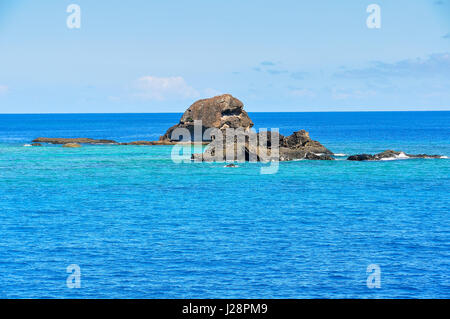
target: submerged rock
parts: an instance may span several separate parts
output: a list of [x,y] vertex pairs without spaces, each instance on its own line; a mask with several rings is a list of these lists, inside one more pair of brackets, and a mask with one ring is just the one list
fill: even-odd
[[[202,142],[204,131],[209,128],[216,128],[222,130],[229,128],[242,128],[247,132],[253,125],[253,124],[246,111],[243,110],[244,105],[241,101],[229,94],[222,95],[207,99],[198,100],[187,109],[181,118],[179,123],[169,128],[165,134],[160,137],[160,141],[179,141],[179,137],[172,137],[172,132],[178,128],[187,128],[191,133],[192,141],[194,137],[194,121],[201,120],[202,122]],[[211,141],[206,139],[203,141]]]
[[419,158],[441,158],[444,156],[439,155],[416,154],[418,155],[408,154],[404,152],[400,151],[387,150],[385,151],[374,155],[366,154],[362,154],[349,156],[346,160],[355,161],[368,161],[391,160],[398,159]]
[[83,147],[80,144],[76,143],[65,143],[67,144],[63,144],[62,147],[69,148],[76,148]]
[[31,146],[36,147],[42,147],[42,144],[38,143],[32,143]]
[[40,143],[61,144],[76,143],[81,144],[119,144],[115,141],[111,140],[100,139],[82,138],[45,138],[42,137],[35,139],[31,142],[36,143]]

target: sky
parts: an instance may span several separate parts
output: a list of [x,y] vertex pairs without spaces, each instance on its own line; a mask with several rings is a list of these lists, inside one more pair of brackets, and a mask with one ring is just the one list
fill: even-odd
[[[188,1],[158,0],[52,0],[44,1],[22,0],[0,0],[0,113],[155,113],[182,112],[197,99],[228,93],[244,101],[246,111],[256,112],[444,110],[450,110],[450,0],[348,0],[344,1],[328,0],[303,1],[297,0],[192,0]],[[81,28],[67,28],[67,6],[77,3],[81,10]],[[372,3],[380,6],[381,28],[368,28],[366,21],[370,14],[366,9]]]

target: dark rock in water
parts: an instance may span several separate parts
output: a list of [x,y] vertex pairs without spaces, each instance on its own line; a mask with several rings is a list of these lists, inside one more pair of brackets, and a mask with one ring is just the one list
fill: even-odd
[[232,168],[239,167],[237,165],[233,164],[229,164],[224,167],[230,168]]
[[42,147],[42,144],[38,143],[32,143],[31,146],[38,147]]
[[374,156],[369,154],[361,154],[357,155],[353,155],[348,157],[347,160],[354,161],[366,161],[373,160],[374,158]]
[[373,155],[367,154],[353,155],[348,157],[347,160],[356,161],[373,161],[384,160],[397,159],[420,158],[442,158],[442,156],[440,155],[434,155],[420,154],[416,155],[412,154],[408,154],[404,152],[400,151],[386,150],[386,151]]
[[[194,121],[198,120],[202,120],[202,135],[207,128],[216,128],[222,130],[229,128],[241,128],[247,131],[253,126],[253,124],[246,111],[243,110],[243,103],[229,94],[223,94],[225,95],[217,96],[212,98],[199,100],[190,106],[183,115],[178,124],[170,127],[164,135],[160,137],[160,141],[178,141],[180,137],[172,137],[172,132],[177,128],[185,128],[190,130],[192,141],[194,137]],[[206,142],[211,140],[205,139]]]
[[115,141],[111,140],[100,139],[80,138],[45,138],[41,137],[31,141],[34,143],[40,143],[61,144],[76,143],[81,144],[119,144]]
[[415,158],[432,159],[440,159],[445,158],[441,155],[435,155],[419,154],[414,155],[410,154],[406,154],[411,158]]
[[318,154],[310,152],[309,152],[305,155],[305,159],[312,160],[334,160],[334,159],[331,155],[325,154]]

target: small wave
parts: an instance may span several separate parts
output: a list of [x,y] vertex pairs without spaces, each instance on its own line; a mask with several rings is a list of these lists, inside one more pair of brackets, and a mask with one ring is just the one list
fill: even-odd
[[409,158],[409,156],[408,156],[403,152],[400,153],[400,154],[395,157],[401,159],[405,158]]
[[404,153],[404,152],[402,152],[398,155],[396,155],[392,157],[384,158],[380,159],[383,161],[402,160],[400,159],[407,159],[411,158]]
[[442,156],[439,158],[444,159],[448,159],[450,157],[446,156]]
[[348,156],[348,154],[340,153],[336,153],[332,155],[339,157],[343,157]]
[[31,147],[33,145],[29,144],[25,144],[22,146],[27,147]]

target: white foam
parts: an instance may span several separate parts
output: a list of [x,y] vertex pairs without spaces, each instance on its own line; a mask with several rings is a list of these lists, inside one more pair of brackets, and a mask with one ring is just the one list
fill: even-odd
[[444,159],[448,159],[450,157],[446,156],[442,156],[439,158]]
[[336,153],[332,155],[334,155],[335,156],[340,157],[349,156],[347,154],[341,153]]
[[22,146],[27,147],[31,147],[33,145],[29,144],[25,144]]
[[379,160],[385,161],[400,160],[404,159],[408,159],[411,158],[404,153],[405,152],[400,152],[400,154],[398,155],[394,155],[393,157],[383,158]]

